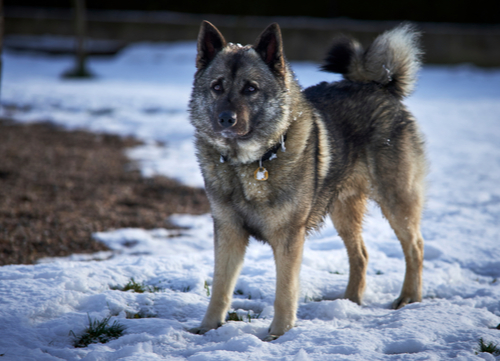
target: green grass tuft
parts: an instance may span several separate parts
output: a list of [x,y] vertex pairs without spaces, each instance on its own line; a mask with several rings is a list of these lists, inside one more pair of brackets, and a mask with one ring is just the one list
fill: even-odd
[[205,281],[204,286],[204,287],[206,291],[207,297],[211,296],[210,295],[210,289],[207,281]]
[[478,351],[481,352],[485,352],[498,356],[500,355],[500,349],[497,344],[496,344],[492,342],[485,342],[481,337],[478,342]]
[[139,319],[146,318],[139,312],[135,313],[126,311],[126,318],[129,319]]
[[304,297],[304,303],[316,302],[320,302],[323,301],[323,297],[310,297],[306,294]]
[[227,321],[243,321],[243,318],[240,316],[239,316],[237,312],[229,312],[228,314]]
[[143,283],[138,283],[133,279],[135,278],[131,278],[131,280],[124,286],[119,286],[109,287],[114,290],[127,291],[132,290],[133,292],[140,293],[150,292],[149,293],[159,292],[163,291],[163,289],[159,287],[155,286],[150,286],[146,285]]
[[141,310],[138,312],[133,312],[125,311],[127,320],[128,319],[138,319],[149,318],[153,318],[157,317],[157,315],[148,311],[149,310]]
[[232,312],[228,312],[228,314],[226,318],[226,321],[245,321],[245,320],[250,323],[252,319],[257,319],[260,317],[261,313],[256,314],[252,311],[248,311],[245,317],[242,315],[238,314],[238,312],[234,311]]
[[253,313],[251,314],[250,310],[247,314],[247,318],[249,323],[251,323],[251,320],[254,319],[259,319],[261,314],[262,313]]
[[116,321],[111,325],[108,324],[111,316],[105,318],[100,321],[96,319],[92,320],[88,315],[89,321],[89,325],[81,336],[76,336],[72,329],[69,334],[75,338],[74,343],[74,347],[81,348],[86,347],[93,343],[106,343],[111,340],[116,339],[123,335],[124,330],[127,328]]

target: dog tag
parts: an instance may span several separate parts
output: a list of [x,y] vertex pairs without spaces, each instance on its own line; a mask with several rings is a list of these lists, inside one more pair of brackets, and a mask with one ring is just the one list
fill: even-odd
[[259,167],[254,173],[254,178],[258,181],[264,181],[268,179],[268,171],[263,167]]

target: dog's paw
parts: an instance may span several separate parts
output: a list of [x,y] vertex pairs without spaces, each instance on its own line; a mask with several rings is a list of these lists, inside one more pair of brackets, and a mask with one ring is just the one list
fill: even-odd
[[209,331],[213,329],[216,329],[222,326],[223,323],[215,323],[211,324],[203,323],[198,327],[196,327],[189,329],[186,330],[191,333],[196,334],[202,335]]
[[344,298],[349,300],[359,305],[363,304],[362,303],[362,293],[361,295],[358,293],[349,293],[346,291]]
[[399,309],[411,303],[418,302],[421,300],[416,300],[411,297],[403,296],[399,296],[392,304],[392,309]]
[[262,340],[265,342],[270,342],[275,340],[281,336],[269,334]]
[[187,329],[187,331],[193,334],[203,335],[204,334],[210,330],[202,327],[193,327],[195,328]]

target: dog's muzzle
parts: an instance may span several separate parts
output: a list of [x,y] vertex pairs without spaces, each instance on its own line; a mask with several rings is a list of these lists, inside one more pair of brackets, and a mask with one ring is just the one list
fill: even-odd
[[230,128],[236,125],[237,121],[237,114],[233,111],[224,111],[219,114],[219,116],[218,121],[220,126],[225,129]]

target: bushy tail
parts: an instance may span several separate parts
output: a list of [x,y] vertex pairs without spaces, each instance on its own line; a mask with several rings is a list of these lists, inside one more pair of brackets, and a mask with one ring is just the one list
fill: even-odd
[[392,91],[400,98],[407,96],[413,91],[416,81],[416,76],[421,64],[420,58],[422,53],[419,47],[419,34],[411,24],[405,23],[378,36],[368,49],[364,52],[358,41],[345,37],[337,38],[329,51],[321,69],[326,72],[341,73],[347,80],[366,82],[372,81],[382,84]]

